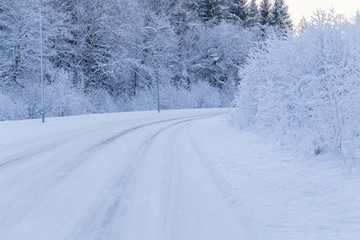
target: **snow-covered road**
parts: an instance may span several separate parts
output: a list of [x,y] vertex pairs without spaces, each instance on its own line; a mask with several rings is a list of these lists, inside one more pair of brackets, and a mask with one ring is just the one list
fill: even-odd
[[207,171],[201,164],[201,155],[191,141],[189,126],[196,121],[202,121],[223,115],[227,110],[216,109],[199,111],[171,111],[157,115],[149,112],[145,113],[111,114],[58,119],[51,119],[44,125],[34,121],[15,122],[1,125],[2,135],[0,139],[0,239],[32,240],[81,239],[127,239],[187,239],[248,239],[245,235],[244,230],[220,193],[215,187]]
[[343,168],[338,156],[330,153],[319,156],[298,152],[290,147],[278,145],[265,135],[234,128],[227,119],[226,109],[205,109],[201,110],[184,110],[156,112],[141,112],[93,115],[49,119],[43,125],[40,120],[0,122],[0,240],[91,240],[95,239],[112,240],[219,240],[337,240],[360,239],[360,177],[355,174],[348,174]]

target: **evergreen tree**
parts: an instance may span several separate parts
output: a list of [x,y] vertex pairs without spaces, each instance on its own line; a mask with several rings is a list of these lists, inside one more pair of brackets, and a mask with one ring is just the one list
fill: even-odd
[[196,5],[197,14],[200,20],[204,22],[212,22],[217,23],[221,21],[221,17],[222,13],[221,9],[220,0],[199,0],[195,3]]
[[288,6],[286,5],[284,0],[275,0],[275,2],[270,14],[269,21],[270,26],[274,26],[276,30],[282,32],[282,34],[285,34],[291,30],[292,30],[293,26],[292,20],[291,20],[288,8]]
[[260,14],[259,21],[260,25],[268,25],[269,23],[269,19],[271,11],[271,4],[269,0],[262,0],[262,2],[260,4],[259,9]]
[[239,22],[243,25],[246,25],[247,20],[249,15],[247,5],[247,0],[228,0],[227,4],[226,2],[227,7],[226,16],[227,19],[233,22]]
[[256,0],[251,0],[250,4],[248,8],[248,18],[247,20],[248,24],[246,24],[250,27],[253,27],[257,25],[259,22],[259,11],[258,6],[256,2]]

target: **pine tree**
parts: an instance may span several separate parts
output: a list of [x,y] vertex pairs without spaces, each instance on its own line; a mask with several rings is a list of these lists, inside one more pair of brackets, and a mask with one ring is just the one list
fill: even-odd
[[274,28],[284,34],[285,34],[291,30],[292,30],[293,26],[292,20],[291,20],[289,12],[288,7],[285,3],[284,0],[275,0],[275,2],[270,14],[269,21],[270,26],[276,27]]
[[260,16],[259,23],[264,26],[269,24],[269,19],[271,11],[271,2],[270,4],[269,0],[262,0],[259,7],[260,9]]
[[248,12],[247,4],[247,0],[230,0],[226,3],[227,7],[227,14],[226,18],[231,21],[234,22],[239,22],[243,25],[246,25],[246,22],[248,18],[249,13]]
[[249,23],[247,24],[249,27],[253,27],[257,25],[259,22],[259,11],[258,6],[256,2],[256,0],[251,0],[251,2],[248,8],[248,17],[247,21]]
[[220,0],[199,0],[195,3],[196,5],[197,14],[200,20],[204,22],[212,22],[217,23],[221,21],[221,17],[222,13],[221,9]]

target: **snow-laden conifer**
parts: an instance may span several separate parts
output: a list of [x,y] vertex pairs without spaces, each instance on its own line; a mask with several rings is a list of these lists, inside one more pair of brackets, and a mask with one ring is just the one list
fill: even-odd
[[204,22],[208,22],[217,23],[221,20],[222,14],[221,6],[220,4],[220,0],[196,0],[196,5],[195,5],[199,19]]
[[262,25],[268,25],[269,23],[269,19],[271,11],[271,2],[268,0],[262,0],[259,7],[259,12],[260,16],[259,19],[259,23]]
[[271,12],[269,18],[269,25],[274,27],[278,32],[281,32],[281,34],[285,34],[292,30],[293,26],[292,20],[291,20],[288,6],[285,4],[285,0],[275,0],[274,4],[271,10]]
[[247,20],[248,24],[246,24],[250,27],[253,27],[259,24],[259,21],[260,17],[259,12],[258,5],[256,0],[251,0],[251,1],[248,7],[248,18]]
[[235,23],[239,23],[244,26],[246,25],[249,13],[248,14],[247,0],[229,0],[225,2],[226,13],[225,14],[227,19],[232,22]]

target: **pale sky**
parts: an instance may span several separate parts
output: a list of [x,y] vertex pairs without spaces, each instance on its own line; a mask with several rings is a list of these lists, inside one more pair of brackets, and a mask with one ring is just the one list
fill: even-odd
[[[285,2],[289,7],[292,19],[295,25],[299,23],[302,17],[304,17],[309,20],[313,14],[317,9],[328,10],[334,7],[336,13],[340,13],[344,14],[348,17],[354,16],[357,9],[360,9],[360,0],[285,0]],[[262,0],[258,0],[259,4]]]

